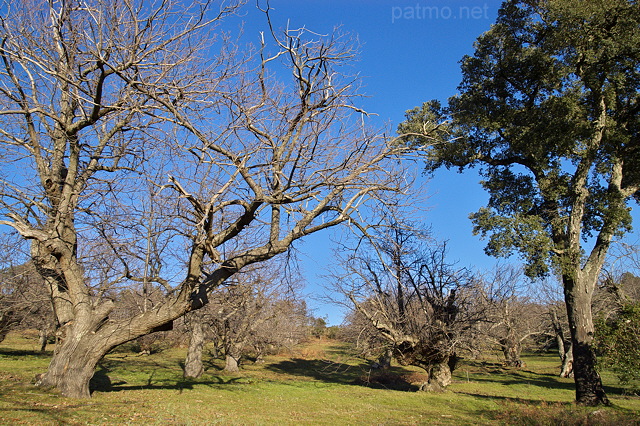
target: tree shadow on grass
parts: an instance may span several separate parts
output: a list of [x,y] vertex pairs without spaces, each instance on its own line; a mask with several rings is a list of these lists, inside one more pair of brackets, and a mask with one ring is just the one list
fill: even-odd
[[149,374],[145,384],[130,384],[124,380],[120,380],[112,381],[109,375],[110,371],[106,366],[101,365],[96,371],[90,382],[90,392],[119,392],[131,390],[174,390],[180,392],[187,390],[192,390],[196,385],[201,386],[203,385],[212,387],[217,386],[236,385],[249,384],[252,382],[243,377],[224,377],[208,375],[199,379],[185,378],[167,378],[160,380],[155,378],[157,369],[152,370]]
[[540,374],[528,371],[524,372],[511,371],[490,376],[480,377],[476,375],[471,379],[476,382],[484,382],[499,383],[506,386],[522,385],[525,384],[548,389],[569,390],[573,390],[576,386],[571,382],[563,381],[553,375]]
[[10,357],[21,357],[30,356],[40,358],[50,358],[52,355],[52,351],[48,350],[47,351],[31,350],[27,350],[7,348],[0,348],[0,355]]
[[[489,371],[490,377],[484,377],[474,376],[472,381],[481,382],[498,382],[506,386],[520,385],[527,384],[533,386],[549,389],[560,390],[575,391],[575,384],[573,380],[562,379],[558,375],[552,374],[539,373],[534,371],[523,369],[516,370],[510,369],[497,369],[494,371]],[[625,395],[625,388],[621,386],[608,385],[604,385],[605,393],[613,395]]]
[[210,376],[210,377],[198,379],[185,379],[174,381],[167,381],[160,383],[151,383],[140,385],[132,385],[122,382],[111,385],[107,392],[119,392],[131,390],[174,390],[180,392],[187,390],[193,390],[195,385],[212,387],[232,385],[250,384],[240,377],[234,378],[226,378],[215,376]]
[[619,407],[614,404],[609,407],[581,407],[573,401],[550,401],[542,399],[518,398],[487,395],[468,392],[455,392],[459,394],[467,395],[480,399],[487,399],[497,403],[499,408],[490,410],[478,410],[477,415],[482,418],[488,418],[500,424],[527,425],[536,425],[540,424],[559,425],[638,425],[637,411]]
[[309,378],[321,382],[345,385],[367,386],[372,388],[387,389],[403,391],[417,391],[420,387],[411,383],[402,369],[392,368],[388,370],[371,370],[368,365],[363,363],[356,365],[344,364],[326,360],[294,358],[266,366],[268,370],[277,373]]
[[[0,408],[0,419],[3,419],[3,413],[6,412],[9,418],[14,418],[18,412],[21,418],[25,415],[21,413],[35,413],[44,418],[46,424],[54,424],[58,425],[73,424],[70,418],[77,409],[85,407],[90,403],[63,404],[53,403],[36,402],[14,397],[2,397],[6,408]],[[18,424],[24,424],[21,420]]]
[[561,406],[571,407],[575,406],[576,403],[564,401],[549,401],[544,399],[512,397],[495,395],[478,393],[477,392],[461,391],[456,391],[453,393],[460,395],[465,395],[480,399],[490,400],[502,404],[509,404],[507,403],[519,404],[529,406],[538,406],[551,404]]

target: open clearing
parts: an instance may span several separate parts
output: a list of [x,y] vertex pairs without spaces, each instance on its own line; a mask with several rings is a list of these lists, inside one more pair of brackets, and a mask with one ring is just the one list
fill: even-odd
[[0,424],[185,424],[320,424],[404,424],[515,424],[528,425],[547,424],[640,425],[640,397],[627,395],[613,376],[605,373],[602,378],[614,407],[588,408],[575,406],[573,380],[558,378],[559,360],[552,354],[525,355],[526,368],[503,368],[497,355],[488,355],[485,360],[463,360],[454,374],[454,383],[443,393],[415,392],[416,385],[424,376],[419,370],[395,366],[386,374],[371,372],[364,361],[352,355],[347,344],[333,341],[313,341],[287,354],[267,357],[262,364],[245,363],[240,373],[232,375],[221,372],[222,362],[208,358],[207,371],[201,379],[185,381],[182,377],[181,365],[186,349],[175,348],[151,355],[138,355],[131,352],[114,352],[103,361],[92,383],[95,390],[90,400],[66,399],[31,385],[33,377],[46,369],[52,352],[38,353],[36,336],[12,334],[0,346]]

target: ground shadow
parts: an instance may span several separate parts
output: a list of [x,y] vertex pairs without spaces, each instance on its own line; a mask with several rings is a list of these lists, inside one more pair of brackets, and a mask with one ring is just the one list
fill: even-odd
[[183,379],[175,381],[165,381],[161,383],[149,383],[141,385],[131,385],[123,382],[112,384],[109,389],[105,390],[107,392],[119,392],[131,390],[157,390],[161,389],[166,390],[175,390],[181,393],[183,390],[192,390],[195,385],[213,387],[217,386],[245,384],[247,383],[245,379],[241,377],[230,378],[226,378],[215,376],[207,376],[206,378],[194,379]]
[[500,424],[529,425],[613,425],[638,425],[637,412],[633,410],[617,406],[613,404],[605,411],[602,406],[596,407],[581,407],[574,401],[551,401],[540,399],[519,398],[489,395],[467,392],[455,392],[476,398],[490,400],[497,403],[501,408],[497,410],[476,410],[477,415],[482,418],[489,418]]
[[550,389],[569,390],[573,390],[575,386],[572,382],[561,381],[558,377],[551,375],[539,374],[527,371],[527,372],[512,371],[497,374],[494,376],[483,377],[475,375],[472,380],[476,382],[485,382],[500,383],[506,386],[520,385],[525,384]]
[[180,392],[193,389],[195,385],[216,386],[247,384],[247,379],[243,377],[223,377],[207,375],[197,379],[181,377],[177,379],[177,374],[170,378],[156,379],[156,371],[163,371],[167,368],[161,365],[157,365],[150,371],[145,384],[130,384],[123,380],[112,381],[112,379],[109,375],[117,362],[111,360],[104,361],[99,365],[90,382],[90,392],[120,392],[130,390],[148,390],[155,389],[175,390]]
[[326,360],[294,358],[269,365],[264,368],[277,373],[305,377],[319,381],[344,385],[354,385],[405,391],[417,391],[420,387],[411,383],[403,370],[395,368],[384,370],[372,370],[365,362],[357,365],[344,364]]
[[214,386],[240,384],[245,384],[246,382],[243,377],[229,378],[224,378],[216,376],[209,376],[199,379],[184,379],[172,381],[164,381],[161,383],[154,383],[152,380],[153,373],[146,384],[131,385],[124,381],[112,383],[107,375],[99,371],[94,376],[91,381],[91,392],[119,392],[131,390],[157,390],[161,389],[168,390],[175,390],[181,392],[184,390],[192,390],[195,385]]
[[[525,369],[506,369],[497,367],[484,372],[492,375],[488,377],[474,376],[472,381],[481,382],[499,382],[507,386],[526,384],[544,388],[551,389],[575,391],[575,384],[573,380],[561,379],[558,375],[541,373]],[[605,393],[613,395],[624,395],[626,391],[625,387],[612,385],[604,385]]]
[[52,351],[46,350],[47,351],[31,350],[16,349],[8,348],[0,348],[0,355],[11,357],[22,357],[26,356],[41,357],[48,358],[52,356]]

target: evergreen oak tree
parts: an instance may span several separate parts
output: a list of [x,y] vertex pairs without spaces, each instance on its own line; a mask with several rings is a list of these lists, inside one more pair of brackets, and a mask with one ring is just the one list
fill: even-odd
[[[451,98],[446,109],[433,100],[407,113],[407,120],[400,125],[400,132],[406,134],[438,130],[448,141],[432,147],[426,155],[426,170],[431,172],[441,167],[464,169],[477,166],[483,178],[482,184],[490,195],[488,205],[470,216],[476,233],[488,238],[487,254],[504,257],[518,251],[527,262],[527,271],[530,276],[543,275],[553,269],[562,279],[572,339],[577,402],[587,405],[609,404],[596,368],[593,340],[594,328],[591,310],[592,295],[612,240],[630,230],[631,220],[629,203],[639,201],[640,119],[640,8],[635,0],[570,1],[566,0],[513,0],[504,3],[492,28],[476,40],[474,56],[466,56],[461,60],[463,77],[457,95]],[[416,147],[427,141],[418,135],[405,137],[406,142]]]

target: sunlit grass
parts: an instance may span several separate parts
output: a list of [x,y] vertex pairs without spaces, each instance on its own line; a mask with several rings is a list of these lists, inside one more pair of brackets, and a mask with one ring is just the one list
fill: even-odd
[[31,385],[32,377],[46,369],[51,353],[40,354],[36,350],[35,337],[13,335],[0,345],[0,424],[285,424],[513,424],[640,424],[640,398],[624,396],[613,376],[605,375],[613,408],[586,408],[574,406],[573,380],[556,377],[560,361],[552,355],[526,356],[527,367],[519,369],[505,369],[494,356],[484,361],[463,361],[455,373],[454,382],[446,393],[415,393],[415,382],[425,376],[420,370],[395,366],[383,376],[369,371],[366,363],[352,355],[346,345],[334,342],[314,341],[291,352],[269,357],[264,364],[247,363],[239,374],[226,374],[221,371],[222,362],[210,359],[205,375],[199,380],[183,380],[181,365],[186,349],[171,349],[150,356],[124,352],[112,353],[102,362],[93,381],[94,394],[90,400],[70,400]]

